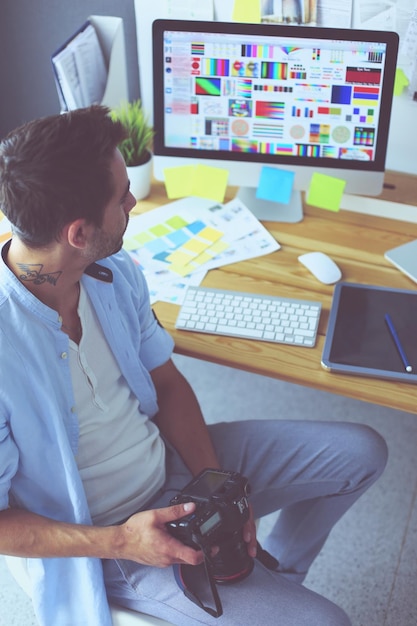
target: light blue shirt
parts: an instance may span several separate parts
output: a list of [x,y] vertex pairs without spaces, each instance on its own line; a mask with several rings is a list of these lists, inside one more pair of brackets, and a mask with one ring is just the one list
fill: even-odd
[[[58,313],[42,303],[27,290],[1,259],[0,275],[0,510],[10,506],[22,508],[54,519],[72,523],[91,524],[87,502],[74,457],[77,453],[79,430],[71,379],[69,357],[69,338],[60,328]],[[173,340],[157,322],[150,307],[146,282],[125,251],[99,262],[112,271],[113,281],[107,282],[85,274],[82,279],[112,351],[128,384],[139,400],[141,411],[152,417],[158,411],[156,393],[149,372],[169,360],[173,347]],[[100,560],[89,558],[55,558],[51,559],[28,559],[36,616],[43,626],[110,626],[112,622],[106,597]]]

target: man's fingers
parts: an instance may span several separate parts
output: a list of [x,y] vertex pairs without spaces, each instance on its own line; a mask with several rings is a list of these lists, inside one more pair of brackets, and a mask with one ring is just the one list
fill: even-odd
[[183,503],[176,505],[159,509],[154,510],[157,514],[161,522],[168,522],[172,520],[180,519],[190,513],[194,511],[196,506],[192,501],[188,503]]

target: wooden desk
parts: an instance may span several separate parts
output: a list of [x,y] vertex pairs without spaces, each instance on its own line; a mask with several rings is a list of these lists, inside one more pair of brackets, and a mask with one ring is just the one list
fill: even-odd
[[[298,262],[297,257],[304,252],[319,250],[329,254],[341,268],[344,280],[355,282],[410,289],[416,288],[414,283],[384,259],[385,251],[417,237],[417,225],[390,219],[376,217],[345,211],[333,213],[305,205],[303,221],[296,224],[265,222],[265,225],[281,245],[281,250],[266,256],[226,266],[209,272],[203,282],[204,286],[317,300],[323,304],[317,346],[313,349],[175,330],[174,325],[179,306],[158,302],[154,307],[160,321],[172,335],[176,344],[176,351],[181,354],[320,389],[410,412],[417,412],[417,390],[416,385],[326,372],[320,364],[334,287],[321,284]],[[388,172],[384,180],[395,189],[386,189],[380,198],[394,202],[417,205],[417,177]],[[168,202],[163,186],[155,182],[149,199],[139,202],[134,212],[142,212]],[[229,198],[233,197],[235,191],[231,188]]]

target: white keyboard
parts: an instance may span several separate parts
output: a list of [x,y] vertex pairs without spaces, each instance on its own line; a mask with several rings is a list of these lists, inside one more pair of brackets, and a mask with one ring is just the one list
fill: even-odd
[[176,322],[176,328],[184,330],[231,336],[309,347],[315,346],[322,303],[310,301],[261,295],[227,290],[222,290],[199,287],[189,287]]

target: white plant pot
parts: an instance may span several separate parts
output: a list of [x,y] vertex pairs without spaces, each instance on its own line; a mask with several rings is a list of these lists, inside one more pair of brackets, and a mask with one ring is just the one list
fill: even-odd
[[145,163],[141,165],[127,167],[127,172],[130,182],[130,190],[136,199],[137,201],[147,197],[150,192],[152,169],[152,155],[151,158]]

